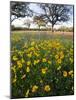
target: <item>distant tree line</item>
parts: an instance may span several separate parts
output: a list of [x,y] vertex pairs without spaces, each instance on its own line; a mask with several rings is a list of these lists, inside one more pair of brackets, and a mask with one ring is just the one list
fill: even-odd
[[[36,28],[28,28],[20,27],[16,27],[13,25],[11,25],[11,30],[14,31],[19,31],[17,30],[26,31],[32,31],[30,30],[35,31],[51,31],[53,29],[49,28],[40,28],[42,29]],[[55,28],[54,27],[53,31],[57,31],[66,32],[73,32],[73,27],[61,27],[57,29]]]
[[28,28],[20,27],[16,27],[13,25],[11,25],[11,30],[14,31],[20,31],[18,30],[23,31],[51,31],[51,28],[47,29],[47,28],[44,29],[40,28],[42,29],[36,28]]
[[73,32],[73,27],[61,27],[56,30],[58,31],[69,32]]

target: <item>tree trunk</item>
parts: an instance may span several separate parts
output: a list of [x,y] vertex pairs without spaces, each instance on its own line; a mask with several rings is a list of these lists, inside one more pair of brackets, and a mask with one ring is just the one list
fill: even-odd
[[53,28],[54,26],[52,23],[52,34],[54,32]]
[[30,29],[30,23],[28,26],[28,29]]
[[[39,34],[39,41],[40,39],[40,30],[38,34]],[[40,29],[40,24],[39,26],[39,31]]]
[[52,33],[51,34],[51,38],[53,38],[53,34],[54,30],[53,29],[54,25],[52,23],[52,30],[51,28]]

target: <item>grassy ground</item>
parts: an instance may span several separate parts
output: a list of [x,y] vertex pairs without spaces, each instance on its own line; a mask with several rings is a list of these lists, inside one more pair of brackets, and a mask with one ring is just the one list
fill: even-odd
[[73,34],[55,34],[57,33],[51,34],[47,32],[20,32],[22,31],[18,32],[11,33],[11,82],[12,90],[11,88],[12,98],[26,97],[51,96],[72,95],[74,92],[74,72],[73,53]]

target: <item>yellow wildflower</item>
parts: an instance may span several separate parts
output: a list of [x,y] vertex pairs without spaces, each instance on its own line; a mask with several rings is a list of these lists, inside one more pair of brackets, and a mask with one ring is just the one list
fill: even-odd
[[62,51],[60,53],[60,58],[63,59],[64,57],[64,55]]
[[43,83],[43,80],[40,80],[40,83]]
[[31,46],[34,46],[35,44],[34,40],[32,43],[31,41]]
[[34,65],[38,64],[37,63],[36,59],[35,61],[34,59]]
[[38,59],[37,62],[38,63],[41,61]]
[[12,68],[11,66],[11,70],[13,70],[15,74],[16,70],[16,66],[14,65]]
[[66,77],[67,77],[68,74],[67,71],[63,71],[63,76]]
[[67,73],[70,75],[72,75],[73,74],[73,70],[72,70]]
[[73,70],[72,70],[67,73],[73,78],[74,74],[73,76]]
[[57,62],[59,64],[61,64],[61,59],[58,59]]
[[28,57],[31,58],[32,57],[32,53],[27,54]]
[[42,74],[46,74],[47,70],[47,68],[43,68],[41,69],[42,73]]
[[48,64],[51,64],[51,61],[48,61]]
[[49,92],[51,89],[49,85],[47,85],[44,87],[44,91]]
[[61,66],[60,66],[56,69],[59,70],[61,69]]
[[13,56],[13,60],[15,61],[19,59],[15,56]]
[[33,93],[37,91],[38,87],[39,86],[35,85],[32,87],[32,91]]
[[17,53],[21,56],[24,54],[22,53],[24,52],[20,51]]
[[56,59],[63,59],[64,57],[64,55],[62,51],[57,54],[55,56]]
[[22,59],[22,63],[25,63],[25,61],[22,57],[21,61]]
[[27,61],[27,65],[31,65],[31,61]]
[[39,63],[40,60],[34,60],[34,64],[35,66],[38,62]]
[[34,52],[35,56],[39,57],[39,54],[36,52]]
[[26,69],[26,72],[30,72],[30,68],[28,66]]
[[43,57],[42,62],[46,62],[47,61],[45,57],[44,59]]
[[59,46],[60,44],[58,41],[56,45]]
[[73,59],[71,58],[69,58],[71,63],[73,63]]
[[72,79],[74,76],[74,74],[71,74]]
[[27,49],[29,50],[27,51],[32,51],[36,48],[33,47],[31,47]]
[[22,64],[21,61],[17,61],[18,68],[22,68]]
[[16,82],[16,78],[14,78],[12,83],[15,83]]
[[60,57],[57,55],[55,55],[55,58],[58,59]]

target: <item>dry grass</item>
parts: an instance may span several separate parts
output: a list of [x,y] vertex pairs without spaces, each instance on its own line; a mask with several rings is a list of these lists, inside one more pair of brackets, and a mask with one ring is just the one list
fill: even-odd
[[59,32],[61,31],[53,32],[53,33],[49,31],[12,31],[12,33],[28,33],[26,32],[30,33],[30,32],[35,34],[39,34],[39,32],[43,34],[44,33],[49,34],[51,34],[58,35],[56,34],[60,35],[64,35],[73,36],[73,32]]

